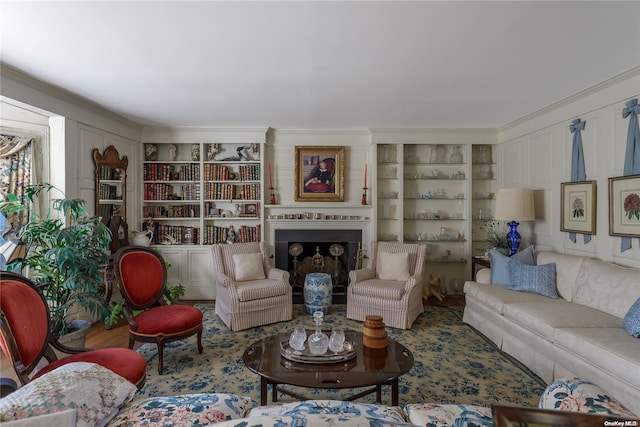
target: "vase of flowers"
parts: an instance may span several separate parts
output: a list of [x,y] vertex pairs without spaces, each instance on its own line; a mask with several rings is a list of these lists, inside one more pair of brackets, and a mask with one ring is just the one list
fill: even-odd
[[501,253],[508,255],[509,253],[509,247],[507,241],[507,235],[509,231],[509,228],[507,224],[499,221],[486,221],[481,228],[485,230],[485,240],[487,244],[487,249],[494,249]]

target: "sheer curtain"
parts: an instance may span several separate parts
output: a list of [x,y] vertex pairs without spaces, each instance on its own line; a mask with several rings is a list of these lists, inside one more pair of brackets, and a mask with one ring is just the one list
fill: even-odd
[[[0,197],[4,197],[8,194],[14,194],[20,198],[24,197],[24,188],[31,183],[34,139],[30,136],[22,136],[0,133]],[[9,234],[18,230],[28,219],[28,212],[23,212],[19,214],[7,214],[6,218],[0,218],[0,227],[2,227],[2,234],[0,243],[4,241],[4,235],[9,228]]]

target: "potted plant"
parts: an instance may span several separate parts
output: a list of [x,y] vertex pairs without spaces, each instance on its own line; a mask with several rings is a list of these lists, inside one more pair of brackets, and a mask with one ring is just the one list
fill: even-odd
[[507,241],[507,235],[509,231],[509,227],[505,224],[498,221],[487,221],[482,228],[484,228],[486,234],[487,250],[491,249],[495,249],[499,252],[505,255],[509,255],[509,247]]
[[[56,339],[73,329],[73,323],[68,320],[70,310],[77,305],[83,308],[100,322],[110,317],[110,308],[104,296],[103,267],[108,263],[108,250],[111,239],[110,230],[96,217],[89,216],[81,199],[58,198],[51,201],[52,208],[43,217],[30,212],[29,220],[17,233],[29,248],[26,256],[20,263],[20,269],[27,268],[28,274],[34,282],[41,284],[45,298],[50,308],[52,333]],[[61,191],[49,183],[42,183],[25,187],[23,201],[13,194],[9,194],[4,201],[0,201],[0,212],[5,213],[28,211],[32,203],[45,192]]]

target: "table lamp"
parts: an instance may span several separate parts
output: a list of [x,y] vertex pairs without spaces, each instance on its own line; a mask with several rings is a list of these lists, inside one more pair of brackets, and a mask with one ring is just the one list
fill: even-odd
[[496,208],[495,219],[509,221],[510,230],[507,235],[507,241],[510,251],[509,257],[517,253],[521,240],[521,235],[517,232],[518,221],[530,221],[535,220],[533,190],[524,188],[519,188],[515,189],[499,189],[496,196]]

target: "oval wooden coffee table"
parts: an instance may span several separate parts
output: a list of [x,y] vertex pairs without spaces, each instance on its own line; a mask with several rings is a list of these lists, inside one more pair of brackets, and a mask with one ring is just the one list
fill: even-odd
[[401,344],[389,339],[387,349],[370,349],[362,346],[362,333],[345,332],[346,340],[356,342],[356,358],[343,362],[328,364],[315,364],[294,362],[280,356],[281,342],[288,341],[289,333],[283,333],[267,337],[254,343],[244,351],[243,360],[248,369],[260,376],[261,405],[266,405],[268,385],[272,385],[272,401],[276,403],[278,391],[300,400],[307,400],[307,397],[279,387],[281,384],[308,388],[337,389],[374,387],[348,397],[342,400],[351,401],[376,392],[376,403],[382,403],[382,385],[391,385],[392,405],[398,406],[398,378],[413,367],[414,358],[411,352]]

